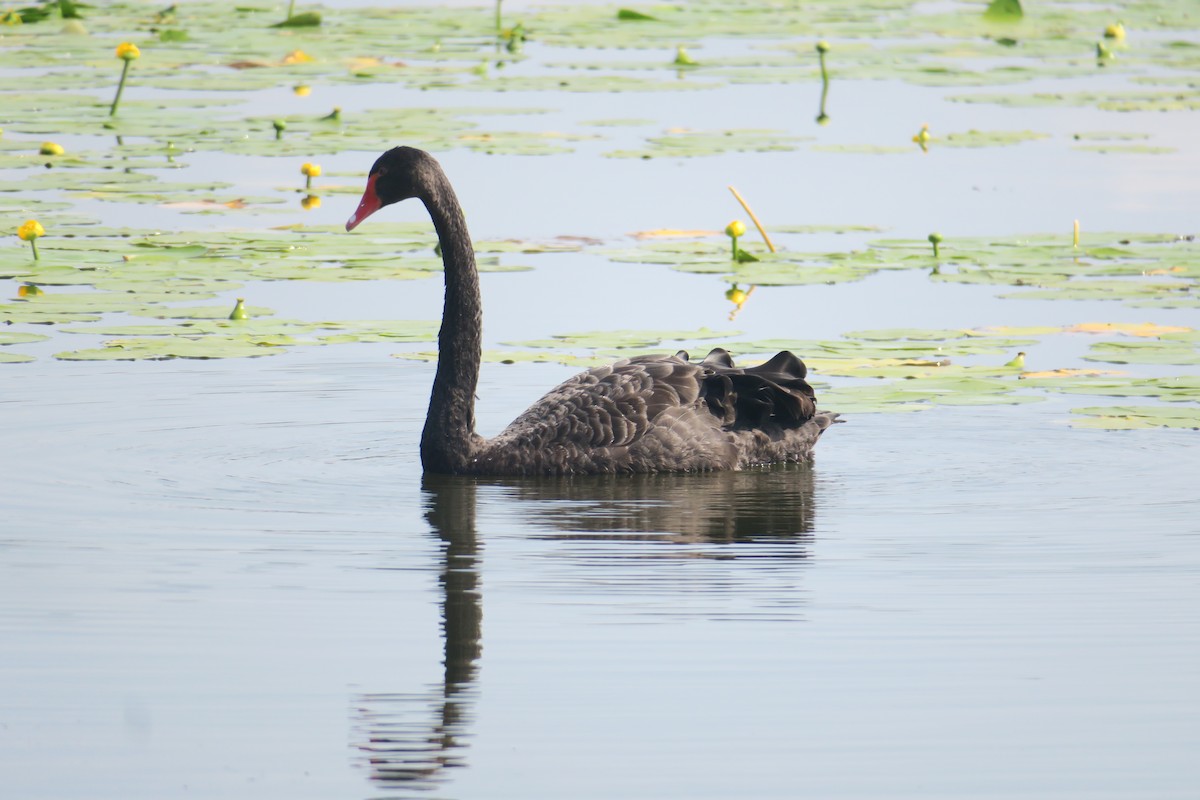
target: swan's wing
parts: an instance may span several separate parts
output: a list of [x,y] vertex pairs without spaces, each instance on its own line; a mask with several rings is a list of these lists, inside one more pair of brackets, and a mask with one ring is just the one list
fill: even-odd
[[520,416],[502,433],[500,439],[518,437],[523,445],[535,447],[570,446],[585,448],[626,447],[644,436],[658,418],[670,409],[695,407],[700,399],[705,368],[677,356],[646,356],[623,360],[576,375],[552,390]]
[[[814,391],[805,380],[806,368],[801,360],[786,350],[760,366],[737,369],[726,351],[717,348],[701,362],[690,362],[683,351],[673,356],[645,356],[626,359],[576,375],[548,393],[511,424],[501,437],[517,435],[524,445],[536,447],[571,445],[584,448],[625,447],[637,441],[656,426],[678,427],[681,417],[677,409],[708,411],[717,426],[734,431],[767,427],[787,429],[800,427],[816,414]],[[705,434],[713,428],[710,422],[704,423]]]
[[578,374],[554,388],[481,449],[475,460],[478,471],[527,474],[725,469],[747,464],[796,459],[809,449],[825,425],[813,425],[815,410],[812,388],[804,381],[804,363],[789,353],[782,353],[761,366],[739,370],[724,351],[714,351],[703,362],[690,362],[685,354],[636,357]]

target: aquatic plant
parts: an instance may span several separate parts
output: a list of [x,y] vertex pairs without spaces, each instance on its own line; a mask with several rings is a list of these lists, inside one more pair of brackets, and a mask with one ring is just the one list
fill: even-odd
[[746,229],[744,223],[739,220],[733,220],[724,229],[725,234],[730,237],[732,245],[732,252],[731,257],[733,261],[737,261],[739,256],[738,239],[745,233]]
[[943,237],[940,233],[934,232],[927,237],[932,246],[934,258],[939,258],[939,245],[944,241]]
[[990,22],[1017,22],[1023,18],[1023,11],[1020,0],[991,0],[984,14],[984,18]]
[[117,112],[120,101],[132,62],[140,57],[140,50],[136,45],[128,42],[123,42],[115,50],[116,57],[124,61],[116,92],[109,111],[109,116],[114,116]]
[[301,174],[306,177],[305,189],[309,191],[312,187],[312,179],[321,175],[322,171],[321,166],[310,162],[305,162],[301,168]]
[[275,133],[276,140],[281,140],[282,138],[283,132],[287,127],[285,120],[277,119],[272,122]]
[[815,119],[819,125],[827,125],[831,119],[826,112],[826,105],[829,87],[829,78],[827,70],[825,56],[830,48],[829,44],[823,40],[819,40],[816,45],[816,50],[818,54],[822,83],[822,88],[818,115]]
[[290,0],[288,14],[288,16],[282,21],[269,27],[276,28],[312,27],[319,26],[322,20],[321,15],[317,12],[303,12],[299,14],[293,14],[294,6],[294,0]]
[[39,149],[39,154],[42,155],[54,156],[63,155],[65,151],[62,146],[54,142],[47,141],[42,143]]
[[[731,185],[727,187],[734,196],[750,218],[759,232],[768,248],[772,253],[776,252],[776,248],[767,233],[764,227],[746,201],[734,186]],[[751,260],[757,260],[752,257]]]
[[698,66],[698,62],[694,60],[683,46],[679,44],[673,64],[678,67],[685,67]]
[[929,124],[923,124],[919,132],[913,136],[912,141],[918,144],[923,152],[928,152],[928,146],[933,138],[929,131]]
[[249,314],[244,305],[244,298],[237,298],[234,309],[232,311],[229,315],[228,319],[237,321],[249,319]]
[[36,239],[45,235],[45,230],[41,224],[36,220],[30,219],[18,227],[17,234],[19,238],[30,243],[32,250],[32,255],[35,260],[39,260],[39,255],[36,244]]

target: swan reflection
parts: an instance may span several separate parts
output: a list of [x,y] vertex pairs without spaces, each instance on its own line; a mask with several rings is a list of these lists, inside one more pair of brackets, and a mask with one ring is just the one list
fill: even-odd
[[385,788],[427,790],[444,778],[444,770],[464,765],[465,740],[471,720],[475,679],[481,652],[482,603],[479,588],[478,549],[475,527],[475,484],[469,480],[445,476],[425,475],[423,490],[424,513],[434,535],[443,542],[439,579],[442,592],[443,682],[421,693],[372,693],[360,695],[354,700],[360,750],[367,756],[373,782]]
[[651,540],[686,543],[806,542],[813,528],[813,470],[809,464],[785,464],[762,470],[704,473],[669,473],[623,476],[492,480],[504,499],[519,504],[521,519],[532,528],[531,534],[555,538],[590,539]]
[[[692,474],[663,474],[525,479],[424,475],[422,489],[425,517],[442,547],[438,565],[444,645],[442,682],[421,692],[360,694],[353,699],[357,746],[363,754],[376,788],[396,797],[428,792],[448,780],[450,770],[466,765],[467,747],[474,723],[483,618],[480,570],[480,544],[476,535],[477,496],[482,498],[489,529],[502,527],[495,515],[518,527],[519,536],[550,540],[600,542],[618,559],[673,558],[715,558],[712,565],[747,556],[757,564],[794,564],[807,557],[814,523],[813,472],[809,464],[789,464],[762,470]],[[791,618],[797,601],[793,569],[783,583],[757,570],[739,569],[741,580],[689,572],[685,578],[689,599],[688,609],[676,609],[674,580],[650,581],[676,613],[700,613],[717,618]],[[645,588],[647,574],[627,561],[616,569],[633,586]],[[726,608],[714,610],[697,591],[715,577],[712,596]],[[587,582],[576,567],[566,575],[574,594]],[[604,590],[613,596],[623,591],[620,581],[606,581]],[[653,601],[638,613],[655,613]],[[740,598],[729,608],[730,593]]]

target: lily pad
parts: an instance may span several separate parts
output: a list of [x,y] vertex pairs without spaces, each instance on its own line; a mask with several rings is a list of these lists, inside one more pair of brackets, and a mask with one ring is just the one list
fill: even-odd
[[0,330],[0,346],[5,346],[15,344],[23,344],[44,341],[51,337],[41,334],[7,331]]
[[1074,427],[1116,430],[1142,429],[1164,427],[1171,428],[1200,429],[1200,404],[1189,406],[1102,406],[1078,408],[1072,409],[1072,413],[1084,415],[1084,418],[1071,420]]

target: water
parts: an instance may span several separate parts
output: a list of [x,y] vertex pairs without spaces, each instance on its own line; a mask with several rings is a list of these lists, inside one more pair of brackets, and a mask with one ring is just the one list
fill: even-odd
[[[700,797],[1193,799],[1200,784],[1200,489],[1195,431],[1096,432],[1069,428],[1070,408],[1106,400],[1055,395],[1030,406],[938,409],[917,414],[851,415],[821,441],[814,465],[725,475],[509,481],[422,477],[416,452],[433,366],[391,358],[400,345],[298,348],[277,358],[216,362],[62,363],[51,354],[104,338],[57,333],[50,342],[21,347],[40,360],[0,371],[0,796],[18,798],[625,798]],[[388,87],[388,104],[553,106],[554,114],[496,126],[574,129],[590,118],[650,116],[666,127],[773,127],[827,141],[906,142],[924,121],[936,131],[1027,128],[1052,132],[1053,139],[1015,147],[888,157],[797,152],[638,161],[600,159],[601,152],[638,143],[645,132],[622,132],[569,156],[517,159],[453,151],[439,156],[458,187],[476,237],[596,236],[617,244],[632,230],[720,225],[740,214],[723,187],[734,182],[769,222],[882,224],[898,236],[1007,234],[1070,229],[1189,230],[1195,203],[1197,113],[1115,115],[1088,109],[1013,109],[945,103],[949,90],[835,78],[828,129],[814,126],[818,86],[739,86],[687,95],[437,95]],[[720,282],[655,266],[612,264],[592,254],[557,254],[526,273],[484,275],[486,346],[577,330],[719,327],[754,337],[830,338],[852,329],[1154,321],[1196,327],[1195,312],[1098,303],[997,300],[994,288],[932,284],[919,272],[877,275],[856,285],[762,288],[731,325]],[[252,284],[244,291],[289,318],[432,318],[441,304],[436,280],[328,286],[297,282]],[[572,370],[555,365],[487,365],[480,382],[479,427],[491,435]],[[291,162],[195,153],[181,179],[221,173],[251,195],[296,182]],[[1168,156],[1098,156],[1069,149],[1073,131],[1128,129],[1180,150]],[[207,218],[83,201],[78,208],[115,224],[272,225],[296,220]],[[1036,367],[1074,366],[1090,340],[1061,338],[1030,353]],[[385,102],[373,88],[338,88],[348,116]],[[334,194],[304,221],[340,224],[355,200]],[[362,153],[327,157],[328,173],[365,171]],[[285,89],[257,96],[264,114],[297,101]],[[851,248],[863,238],[829,236],[805,247]],[[563,56],[529,43],[530,67]],[[423,219],[415,203],[388,210],[395,219]]]
[[[1195,785],[1197,655],[1200,651],[1197,526],[1200,455],[1190,432],[1094,433],[1068,429],[1042,406],[857,417],[827,433],[814,466],[729,475],[522,481],[421,478],[414,451],[431,369],[320,351],[251,363],[121,365],[51,370],[6,392],[5,524],[0,565],[5,787],[12,797],[477,796],[1190,797]],[[513,414],[557,370],[489,367],[479,390],[490,418]]]

